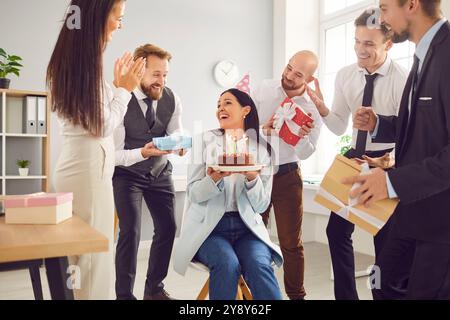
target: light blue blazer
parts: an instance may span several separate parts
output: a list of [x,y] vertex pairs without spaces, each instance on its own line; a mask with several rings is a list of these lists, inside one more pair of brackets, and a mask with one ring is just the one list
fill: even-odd
[[[185,211],[180,238],[174,248],[174,268],[177,273],[184,275],[189,265],[202,244],[208,237],[225,214],[225,194],[207,174],[208,165],[217,164],[219,153],[223,148],[223,135],[219,130],[207,132],[194,138],[191,163],[188,170],[188,181]],[[250,230],[262,241],[272,249],[272,257],[276,265],[280,267],[283,261],[280,248],[270,240],[269,234],[260,215],[268,209],[271,200],[272,182],[272,168],[270,164],[270,157],[265,147],[255,143],[249,147],[252,154],[258,154],[258,163],[266,165],[254,186],[249,190],[245,184],[245,176],[239,174],[236,187],[236,195],[239,212],[242,219]]]

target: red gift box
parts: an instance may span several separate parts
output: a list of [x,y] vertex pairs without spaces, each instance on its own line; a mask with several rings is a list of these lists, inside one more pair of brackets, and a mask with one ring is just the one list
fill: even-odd
[[275,120],[274,123],[275,130],[277,131],[279,136],[288,144],[292,146],[296,146],[301,139],[298,135],[301,129],[301,127],[314,122],[314,120],[298,105],[289,98],[286,98],[281,104],[277,110],[273,118]]

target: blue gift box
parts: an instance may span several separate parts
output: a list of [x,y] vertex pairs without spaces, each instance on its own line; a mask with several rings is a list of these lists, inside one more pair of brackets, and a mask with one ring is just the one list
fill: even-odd
[[192,137],[184,136],[167,136],[169,137],[165,137],[155,138],[154,137],[153,142],[158,149],[164,151],[169,151],[192,148]]

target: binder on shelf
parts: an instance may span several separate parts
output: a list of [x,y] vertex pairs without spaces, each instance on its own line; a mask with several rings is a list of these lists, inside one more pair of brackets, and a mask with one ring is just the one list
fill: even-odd
[[27,96],[24,98],[23,119],[23,133],[28,134],[36,134],[37,132],[37,97],[33,96]]
[[40,134],[46,134],[47,132],[46,117],[46,109],[47,99],[44,97],[38,97],[37,100],[37,133]]

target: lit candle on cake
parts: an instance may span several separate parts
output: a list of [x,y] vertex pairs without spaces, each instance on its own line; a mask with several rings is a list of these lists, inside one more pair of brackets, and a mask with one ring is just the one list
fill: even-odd
[[241,140],[239,140],[235,137],[231,135],[226,135],[225,139],[226,141],[225,149],[225,153],[220,155],[218,161],[219,165],[224,166],[249,166],[254,165],[254,161],[252,155],[248,154],[248,149],[249,149],[247,144],[249,140],[245,134]]
[[238,141],[237,142],[237,154],[246,154],[248,153],[247,148],[248,150],[247,145],[248,139],[246,135],[244,135],[242,139]]
[[236,138],[230,135],[226,135],[226,154],[228,155],[232,155],[237,153],[237,143]]

